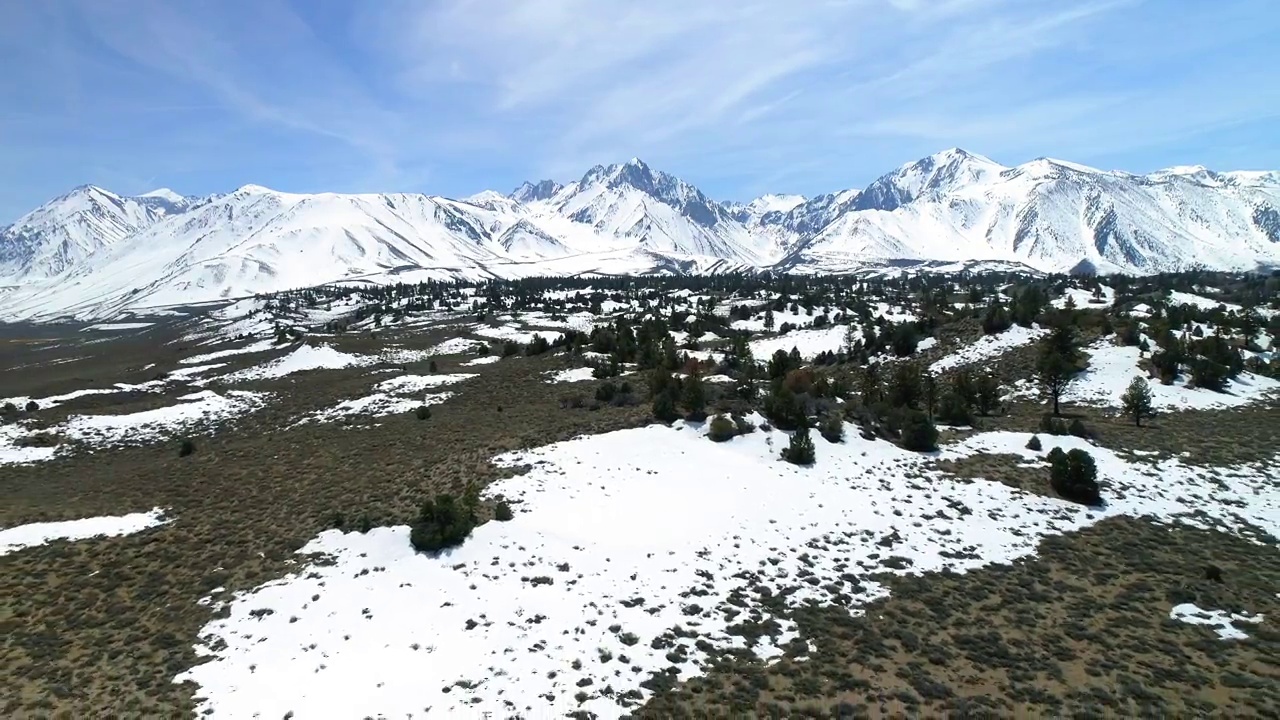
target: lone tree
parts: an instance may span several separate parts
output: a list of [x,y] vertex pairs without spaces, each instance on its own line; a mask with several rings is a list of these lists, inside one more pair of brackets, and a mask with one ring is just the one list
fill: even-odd
[[1126,415],[1133,417],[1136,426],[1141,427],[1141,422],[1144,417],[1151,418],[1154,414],[1154,409],[1152,401],[1152,393],[1148,381],[1141,376],[1137,376],[1131,382],[1121,399],[1122,405],[1122,412]]
[[1053,415],[1060,416],[1060,398],[1074,378],[1079,370],[1078,362],[1079,352],[1073,329],[1070,325],[1063,324],[1056,328],[1041,341],[1037,366],[1040,382],[1053,400]]

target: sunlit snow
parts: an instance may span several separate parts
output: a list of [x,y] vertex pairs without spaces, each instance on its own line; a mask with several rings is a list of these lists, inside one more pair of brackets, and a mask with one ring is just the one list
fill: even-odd
[[1171,619],[1189,624],[1211,626],[1222,640],[1241,640],[1248,639],[1249,635],[1235,625],[1238,623],[1260,624],[1264,619],[1262,614],[1250,615],[1229,612],[1222,610],[1203,610],[1193,603],[1184,603],[1173,607],[1169,614]]
[[162,509],[157,507],[148,512],[142,512],[119,516],[100,516],[68,521],[30,523],[0,530],[0,556],[26,548],[45,544],[57,540],[78,540],[99,537],[112,537],[132,534],[167,522]]
[[[1225,467],[1213,478],[1173,460],[1154,465],[1132,463],[1074,437],[1049,439],[1044,446],[1089,447],[1096,457],[1107,506],[1088,508],[985,481],[958,482],[932,469],[931,458],[851,434],[844,444],[817,443],[818,464],[802,469],[777,459],[786,434],[759,431],[722,443],[708,442],[701,426],[676,423],[591,436],[498,457],[500,466],[529,466],[529,472],[499,481],[487,490],[513,500],[515,520],[482,525],[463,546],[435,557],[413,553],[405,526],[377,528],[366,534],[325,531],[299,552],[329,554],[334,564],[317,564],[231,600],[227,616],[206,625],[200,652],[212,658],[178,677],[198,684],[199,709],[229,716],[405,716],[426,711],[456,715],[588,712],[615,718],[649,694],[638,683],[673,663],[654,639],[679,625],[697,636],[673,639],[689,656],[681,677],[699,673],[706,657],[697,640],[719,647],[741,646],[721,608],[732,595],[745,612],[758,604],[751,587],[798,588],[789,602],[819,601],[857,607],[885,591],[867,576],[897,566],[895,572],[960,571],[1031,554],[1044,536],[1077,529],[1112,515],[1133,514],[1245,532],[1250,525],[1280,533],[1280,488],[1258,467]],[[1027,433],[986,433],[942,451],[943,458],[1006,452],[1041,466],[1046,453],[1026,450]],[[771,658],[795,630],[785,623],[779,636],[762,638],[753,652]]]

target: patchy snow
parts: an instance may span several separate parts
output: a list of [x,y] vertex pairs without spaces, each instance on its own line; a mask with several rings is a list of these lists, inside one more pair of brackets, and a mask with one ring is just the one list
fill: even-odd
[[120,331],[146,328],[154,325],[154,323],[148,322],[123,322],[119,323],[106,323],[96,324],[83,328],[88,331]]
[[476,377],[474,373],[460,373],[456,374],[414,375],[402,375],[379,382],[374,389],[381,392],[401,394],[416,393],[446,385],[458,383]]
[[174,436],[207,424],[228,420],[251,412],[263,406],[269,396],[265,393],[231,390],[223,396],[209,389],[178,397],[181,403],[156,409],[125,414],[108,415],[73,415],[64,423],[53,428],[51,432],[93,445],[103,446],[141,443]]
[[549,378],[544,382],[551,383],[570,383],[588,381],[594,379],[594,368],[590,367],[583,367],[581,368],[572,368],[558,371],[554,371],[546,373]]
[[19,550],[44,544],[57,540],[77,540],[101,537],[114,537],[133,534],[168,522],[162,509],[158,507],[148,512],[133,513],[121,516],[102,516],[66,521],[30,523],[0,530],[0,556]]
[[[1086,348],[1089,358],[1089,366],[1068,387],[1061,400],[1065,402],[1113,408],[1119,408],[1123,394],[1134,377],[1148,377],[1148,373],[1139,367],[1140,351],[1138,347],[1114,345],[1110,340],[1104,339]],[[1155,379],[1149,379],[1153,405],[1158,410],[1181,409],[1204,409],[1240,406],[1256,402],[1280,390],[1280,381],[1249,373],[1243,373],[1228,383],[1226,392],[1220,393],[1207,389],[1187,387],[1187,375],[1179,376],[1172,385],[1164,385]]]
[[16,424],[0,424],[0,465],[17,464],[27,464],[45,461],[51,459],[56,452],[56,447],[43,447],[21,446],[17,444],[20,438],[26,437],[31,434],[24,428]]
[[1236,627],[1235,623],[1243,623],[1260,624],[1264,619],[1262,613],[1250,616],[1236,613],[1229,613],[1223,610],[1209,610],[1201,609],[1193,603],[1184,603],[1173,607],[1170,612],[1170,619],[1190,624],[1211,626],[1222,640],[1243,640],[1249,637],[1245,632]]
[[371,365],[380,361],[378,357],[345,353],[327,345],[314,346],[300,345],[293,352],[264,364],[249,368],[223,376],[222,380],[230,382],[281,378],[295,373],[320,369],[338,369]]
[[936,347],[938,342],[936,337],[931,336],[919,340],[916,348],[916,352],[922,352]]
[[986,360],[996,358],[1013,349],[1034,343],[1049,332],[1045,329],[1035,326],[1028,328],[1018,325],[1013,325],[1002,333],[984,336],[935,362],[930,367],[932,372],[937,373]]
[[211,361],[242,354],[262,352],[282,347],[282,345],[277,345],[273,339],[259,341],[242,347],[222,350],[193,356],[180,360],[179,364],[205,364]]
[[[802,309],[797,312],[793,313],[788,310],[774,312],[774,330],[778,329],[785,323],[789,323],[799,328],[803,328],[812,325],[813,320],[820,312],[815,310],[815,315],[809,315]],[[736,320],[730,324],[730,328],[736,330],[747,330],[753,332],[762,332],[771,331],[766,327],[765,318],[765,313],[762,309],[754,318],[746,320]]]
[[[1248,522],[1274,534],[1280,530],[1280,489],[1266,475],[1275,468],[1226,467],[1215,478],[1171,460],[1153,465],[1129,462],[1076,438],[1046,438],[1045,445],[1088,448],[1095,454],[1107,506],[1089,508],[986,481],[960,482],[935,469],[933,458],[850,433],[843,444],[817,443],[817,465],[802,469],[777,459],[787,434],[760,430],[719,444],[707,441],[704,426],[676,423],[589,436],[495,458],[500,466],[529,468],[527,473],[498,481],[486,491],[512,500],[516,518],[478,527],[464,545],[436,556],[413,553],[405,526],[376,528],[366,534],[324,531],[298,552],[328,554],[334,562],[307,565],[296,573],[235,597],[203,630],[197,652],[211,658],[174,679],[198,684],[198,711],[230,716],[406,716],[426,708],[453,716],[587,713],[616,718],[650,694],[639,683],[673,664],[667,648],[650,644],[679,625],[698,635],[671,639],[690,659],[680,663],[683,678],[702,673],[706,655],[694,643],[743,648],[721,609],[732,596],[746,615],[760,604],[751,587],[798,589],[787,602],[838,603],[853,610],[887,591],[867,577],[875,572],[962,571],[1033,554],[1044,536],[1065,533],[1122,513],[1248,532]],[[973,436],[938,453],[945,458],[1001,451],[1041,465],[1045,454],[1025,450],[1026,433],[990,433]],[[750,650],[763,660],[775,656],[796,629],[784,622],[778,635],[762,637]]]
[[299,425],[311,422],[334,422],[347,417],[360,416],[370,416],[379,417],[412,412],[419,406],[439,404],[454,396],[451,391],[433,394],[428,394],[420,398],[409,398],[383,393],[374,393],[364,397],[339,402],[335,406],[310,414],[298,422]]
[[470,330],[473,334],[492,339],[506,341],[513,341],[523,344],[531,343],[535,336],[539,336],[550,342],[554,342],[561,336],[560,332],[544,330],[530,330],[516,324],[509,324],[498,326],[490,326],[483,324],[474,324]]
[[466,354],[474,352],[477,346],[484,342],[468,338],[456,337],[444,341],[434,346],[427,351],[429,355],[443,355]]
[[372,393],[364,397],[341,401],[334,406],[311,414],[300,420],[298,424],[310,422],[331,422],[354,416],[386,416],[410,412],[422,405],[431,405],[441,403],[454,396],[453,392],[417,395],[426,390],[461,382],[477,376],[473,374],[441,374],[437,375],[403,375],[387,379],[376,384]]
[[475,358],[461,363],[464,366],[475,366],[491,364],[499,361],[503,358],[497,355],[488,355]]
[[1167,301],[1171,305],[1190,305],[1199,309],[1206,310],[1212,310],[1219,307],[1224,307],[1226,310],[1235,311],[1241,310],[1241,306],[1232,303],[1228,303],[1189,293],[1178,291],[1172,291],[1168,293]]
[[1067,288],[1061,296],[1053,299],[1050,304],[1054,307],[1061,309],[1066,307],[1070,298],[1076,309],[1099,308],[1105,308],[1113,305],[1115,296],[1114,289],[1105,285],[1099,285],[1100,291],[1100,297],[1095,298],[1092,291],[1080,288]]

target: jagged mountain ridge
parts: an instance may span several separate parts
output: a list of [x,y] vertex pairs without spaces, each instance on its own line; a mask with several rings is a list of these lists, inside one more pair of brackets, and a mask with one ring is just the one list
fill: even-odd
[[865,186],[807,198],[768,194],[749,203],[717,202],[689,183],[636,160],[591,168],[577,181],[526,183],[508,195],[488,191],[460,200],[416,194],[289,194],[251,185],[227,194],[191,199],[163,189],[132,198],[87,185],[55,199],[0,232],[0,317],[101,316],[126,309],[214,300],[344,280],[508,277],[589,273],[716,272],[753,268],[809,272],[851,272],[870,263],[902,260],[1006,262],[1050,272],[1078,268],[1145,273],[1199,266],[1228,270],[1280,264],[1280,172],[1215,172],[1199,167],[1176,167],[1142,176],[1042,158],[1012,168],[955,148],[904,165]]

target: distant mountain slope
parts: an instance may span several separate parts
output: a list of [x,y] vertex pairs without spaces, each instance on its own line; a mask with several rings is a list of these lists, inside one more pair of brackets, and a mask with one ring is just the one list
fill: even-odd
[[1280,265],[1280,172],[1215,172],[1202,167],[1176,167],[1145,175],[1103,171],[1059,160],[1039,159],[1012,168],[955,148],[904,165],[863,187],[815,196],[767,195],[745,204],[715,202],[696,187],[639,161],[591,168],[577,181],[525,183],[508,196],[490,190],[459,201],[417,194],[289,194],[251,185],[226,194],[192,199],[164,189],[129,198],[87,185],[49,202],[0,231],[0,318],[103,317],[128,309],[208,301],[358,278],[372,281],[661,272],[699,273],[757,269],[803,272],[853,272],[909,260],[964,267],[1001,263],[1041,270],[1149,273],[1195,267],[1232,270]]

